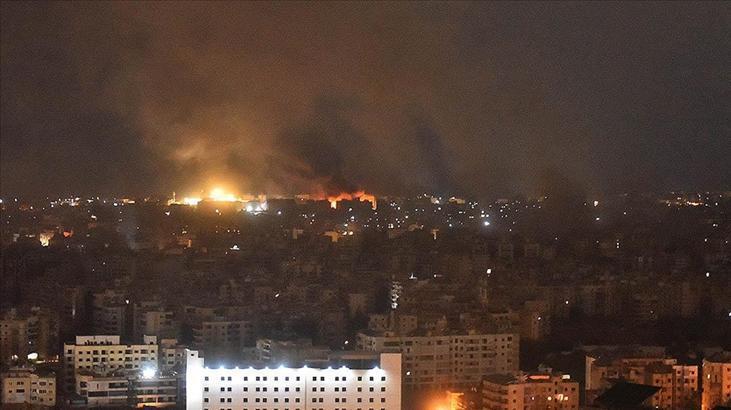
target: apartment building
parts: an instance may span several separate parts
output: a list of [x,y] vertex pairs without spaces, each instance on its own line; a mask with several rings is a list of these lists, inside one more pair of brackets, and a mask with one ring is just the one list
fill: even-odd
[[64,370],[64,389],[69,392],[74,390],[76,372],[77,373],[83,370],[90,371],[100,371],[104,372],[116,369],[134,370],[139,369],[158,369],[158,353],[157,338],[153,336],[143,336],[143,344],[120,344],[120,336],[102,335],[93,336],[77,336],[74,344],[64,344],[63,352]]
[[57,341],[59,328],[58,317],[54,312],[38,307],[32,307],[25,310],[11,309],[3,313],[0,319],[0,363],[6,362],[14,356],[21,358],[26,358],[28,354],[35,353],[41,360],[53,356]]
[[691,403],[696,402],[699,394],[699,366],[678,364],[676,359],[652,355],[644,355],[639,353],[619,352],[612,354],[593,352],[586,356],[586,397],[587,403],[591,403],[595,398],[608,389],[619,379],[633,383],[649,385],[659,387],[660,391],[653,395],[647,404],[655,408],[672,409],[687,409]]
[[704,359],[702,366],[703,373],[702,382],[702,410],[711,410],[718,406],[727,406],[731,405],[731,352],[719,352]]
[[380,354],[348,352],[332,358],[328,367],[322,367],[232,368],[227,367],[212,369],[204,366],[204,359],[200,357],[197,351],[187,351],[186,385],[188,410],[253,410],[257,409],[280,410],[401,410],[401,354]]
[[505,374],[492,374],[484,377],[482,387],[482,410],[551,410],[578,409],[580,395],[578,382],[571,380],[569,375],[549,373],[521,373],[515,375]]
[[163,376],[152,370],[143,370],[131,371],[124,369],[119,369],[115,371],[104,373],[98,373],[91,371],[83,370],[77,373],[75,391],[86,400],[86,407],[90,408],[105,407],[172,407],[177,405],[178,397],[178,379],[173,376]]
[[41,374],[30,368],[12,368],[8,371],[0,374],[2,389],[0,393],[2,405],[23,404],[38,406],[45,406],[54,407],[56,403],[56,377],[53,373]]
[[403,354],[403,388],[446,388],[478,386],[483,375],[494,373],[510,373],[518,370],[519,358],[519,335],[514,333],[494,334],[465,334],[422,336],[400,336],[394,333],[385,332],[381,333],[359,333],[358,338],[358,348],[366,351],[387,352],[395,352]]

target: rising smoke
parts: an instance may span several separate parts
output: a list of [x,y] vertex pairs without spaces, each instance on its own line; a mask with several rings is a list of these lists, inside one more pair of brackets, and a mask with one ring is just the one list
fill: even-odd
[[[605,188],[641,183],[638,189],[658,182],[642,175],[664,175],[668,181],[709,181],[707,174],[723,182],[731,171],[723,164],[729,141],[711,137],[727,134],[727,122],[719,120],[717,103],[729,90],[723,75],[726,65],[714,45],[728,43],[723,26],[713,19],[699,31],[695,25],[702,8],[678,5],[666,11],[674,23],[666,27],[648,6],[587,5],[392,3],[216,3],[38,3],[2,2],[2,107],[0,165],[3,192],[50,193],[60,187],[78,193],[126,191],[130,193],[193,192],[220,183],[244,193],[329,193],[361,189],[381,194],[427,191],[495,196],[539,192],[544,167],[555,167],[581,185]],[[693,162],[712,168],[688,169],[678,157],[690,129],[711,142],[692,145]],[[687,49],[687,56],[675,56],[678,49]],[[697,84],[676,80],[695,77]],[[656,143],[640,143],[640,135]],[[696,69],[697,62],[704,62],[702,73]],[[622,41],[628,31],[633,41]]]

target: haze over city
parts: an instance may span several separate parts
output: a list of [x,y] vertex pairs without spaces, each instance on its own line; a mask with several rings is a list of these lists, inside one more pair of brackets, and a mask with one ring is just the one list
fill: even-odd
[[568,180],[591,193],[606,192],[726,189],[731,179],[729,125],[729,9],[724,3],[519,3],[326,3],[103,3],[93,4],[4,2],[2,15],[2,191],[4,195],[115,194],[133,195],[206,190],[223,183],[239,193],[298,193],[363,189],[380,194],[434,192],[492,198],[517,194],[544,195],[560,180]]
[[731,25],[729,2],[161,2],[0,2],[0,409],[13,409],[360,410],[723,410],[731,408]]

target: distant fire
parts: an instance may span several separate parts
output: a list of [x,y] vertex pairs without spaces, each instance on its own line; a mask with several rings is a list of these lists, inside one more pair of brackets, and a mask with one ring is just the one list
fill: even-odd
[[[259,211],[266,210],[266,195],[246,195],[240,196],[224,190],[220,188],[213,188],[206,197],[206,195],[177,198],[174,192],[172,199],[168,200],[168,205],[176,204],[181,205],[195,206],[203,201],[224,202],[238,202],[247,204],[245,209],[254,209],[255,203],[259,203],[261,208]],[[377,207],[377,202],[376,197],[361,190],[353,192],[343,192],[335,196],[326,196],[322,194],[306,194],[298,195],[297,198],[303,199],[320,200],[327,199],[332,209],[337,209],[339,202],[345,200],[352,201],[369,202],[374,211]]]
[[376,199],[374,195],[368,194],[363,191],[359,191],[352,193],[347,193],[343,192],[336,196],[328,196],[328,200],[332,209],[337,209],[338,203],[343,200],[358,200],[362,202],[366,201],[371,203],[371,207],[375,210],[377,208],[377,204]]

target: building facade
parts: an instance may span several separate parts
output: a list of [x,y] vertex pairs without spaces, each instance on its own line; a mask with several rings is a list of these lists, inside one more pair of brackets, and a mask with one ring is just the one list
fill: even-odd
[[572,381],[568,375],[545,373],[530,374],[526,373],[518,373],[517,375],[497,374],[487,376],[483,379],[482,392],[482,410],[539,410],[578,409],[580,395],[578,382]]
[[659,387],[660,391],[653,395],[646,404],[654,408],[671,409],[685,409],[697,402],[698,395],[699,371],[698,366],[678,364],[676,359],[659,357],[615,357],[591,356],[587,355],[586,360],[586,397],[587,403],[592,403],[595,398],[608,389],[618,380],[622,379],[632,383],[650,385]]
[[42,375],[37,373],[32,369],[24,368],[11,369],[7,372],[0,374],[0,379],[2,379],[2,389],[1,393],[3,405],[10,404],[27,404],[54,407],[56,403],[56,378],[54,374]]
[[704,359],[702,367],[703,371],[702,384],[702,410],[711,410],[717,406],[731,406],[731,352],[721,352]]
[[212,369],[204,367],[204,359],[199,356],[197,351],[188,351],[186,374],[187,410],[382,410],[401,410],[401,354],[355,354],[333,361],[331,367],[323,368],[302,367],[298,368],[283,367],[273,368],[224,368]]
[[427,336],[399,336],[386,333],[375,335],[360,333],[358,337],[358,348],[366,351],[387,352],[397,352],[403,354],[403,388],[447,388],[476,386],[480,384],[482,376],[486,374],[514,372],[518,370],[519,360],[519,336],[513,333]]
[[163,376],[151,371],[136,371],[118,370],[107,374],[97,374],[93,372],[83,371],[77,374],[76,381],[76,393],[86,400],[86,407],[90,408],[107,407],[172,407],[177,405],[178,397],[178,379],[170,376]]
[[94,336],[77,336],[74,344],[64,344],[63,354],[64,364],[64,390],[69,391],[75,390],[75,375],[81,371],[99,371],[104,372],[117,369],[135,370],[140,369],[158,369],[158,353],[157,338],[153,336],[145,336],[142,344],[135,344],[131,345],[121,344],[119,336],[98,335]]

